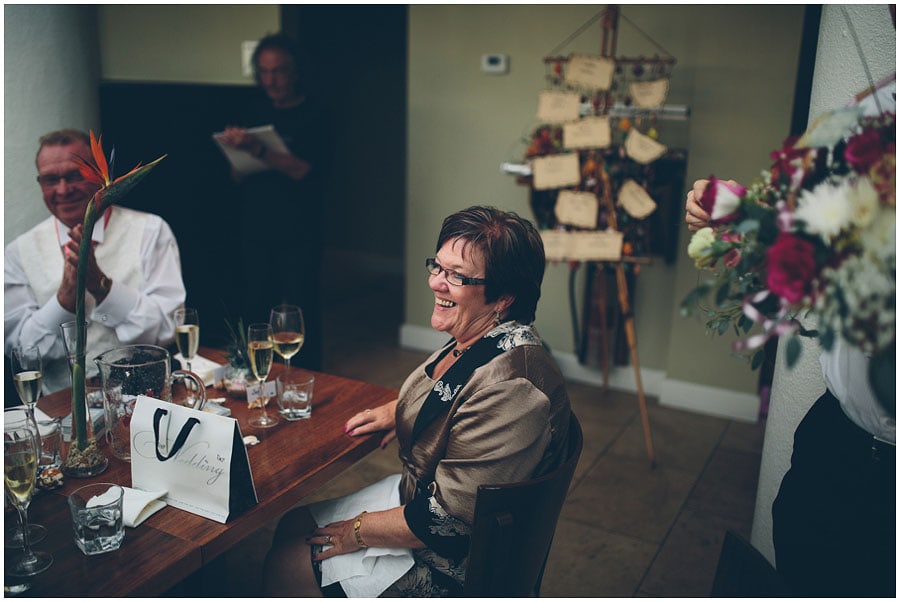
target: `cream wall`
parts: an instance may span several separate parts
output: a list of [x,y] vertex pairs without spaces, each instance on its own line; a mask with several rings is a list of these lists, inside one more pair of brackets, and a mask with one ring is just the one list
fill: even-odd
[[[428,327],[433,298],[424,281],[422,261],[431,251],[444,216],[471,204],[484,203],[530,216],[526,190],[498,170],[501,161],[521,159],[526,145],[520,141],[533,130],[537,95],[544,85],[543,57],[603,7],[595,5],[410,6],[409,74],[406,321],[400,339],[410,347],[432,348],[444,340]],[[688,181],[714,173],[749,181],[768,163],[768,153],[786,137],[789,129],[803,12],[799,6],[680,6],[626,5],[622,7],[617,54],[630,56],[657,53],[625,17],[677,58],[669,103],[688,105],[693,113],[686,133],[664,123],[660,139],[666,143],[667,127],[678,134],[674,144],[689,144]],[[670,405],[756,419],[755,375],[744,361],[729,358],[730,344],[726,338],[707,339],[699,322],[679,317],[678,303],[697,281],[697,273],[683,252],[674,267],[658,261],[639,275],[635,306],[640,357],[645,389]],[[554,351],[565,373],[571,377],[596,382],[598,373],[580,367],[575,360],[568,307],[566,266],[548,267],[536,324]],[[511,71],[505,76],[482,75],[478,64],[483,53],[508,53]],[[561,52],[599,52],[600,30],[597,23]],[[612,375],[613,387],[634,388],[632,371],[619,369]],[[682,228],[681,248],[687,246],[687,229]]]
[[7,243],[49,215],[35,179],[36,171],[34,162],[39,136],[56,129],[72,127],[88,130],[99,126],[97,87],[98,77],[98,50],[96,42],[96,14],[93,6],[75,6],[7,5],[4,10],[4,239]]
[[102,5],[98,8],[100,43],[102,50],[102,76],[105,80],[128,81],[233,84],[253,84],[252,78],[241,74],[241,42],[257,40],[280,29],[280,10],[278,5],[124,5]]

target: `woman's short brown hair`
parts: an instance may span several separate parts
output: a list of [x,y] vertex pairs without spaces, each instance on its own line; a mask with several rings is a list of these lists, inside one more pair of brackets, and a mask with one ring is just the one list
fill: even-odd
[[505,295],[514,296],[514,300],[506,317],[527,324],[534,321],[536,306],[540,296],[545,266],[545,257],[542,239],[532,223],[512,212],[505,212],[492,207],[474,206],[445,217],[437,242],[436,253],[448,240],[459,239],[473,246],[482,255],[485,265],[485,296],[488,304]]

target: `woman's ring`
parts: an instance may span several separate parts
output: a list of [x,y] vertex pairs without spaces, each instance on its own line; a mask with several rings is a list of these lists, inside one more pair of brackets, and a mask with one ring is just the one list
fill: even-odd
[[373,411],[370,409],[366,409],[365,408],[364,413],[370,413]]
[[333,543],[333,538],[331,535],[327,535],[325,538],[325,543],[328,545],[332,545]]

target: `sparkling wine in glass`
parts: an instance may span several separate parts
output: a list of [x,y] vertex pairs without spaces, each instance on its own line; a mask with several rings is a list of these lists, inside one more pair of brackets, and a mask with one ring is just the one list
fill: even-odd
[[304,321],[301,308],[296,305],[277,305],[271,310],[269,323],[272,327],[273,335],[274,351],[284,360],[285,372],[289,371],[291,358],[298,353],[304,343],[305,333]]
[[[42,358],[37,346],[18,346],[13,349],[11,356],[11,364],[14,384],[19,398],[26,408],[23,414],[37,428],[34,413],[34,407],[41,394],[42,378]],[[23,526],[19,525],[8,530],[5,536],[5,545],[16,547],[24,546]],[[46,528],[41,525],[21,523],[27,525],[28,535],[31,542],[35,543],[42,540],[46,534]]]
[[[13,410],[4,412],[4,486],[8,501],[18,510],[21,525],[27,525],[27,510],[33,496],[37,473],[40,440],[37,426],[33,419],[23,412]],[[32,551],[29,529],[23,529],[22,553],[6,563],[6,574],[18,577],[25,577],[37,574],[47,569],[52,563],[52,556],[46,553]]]
[[33,410],[41,392],[42,376],[42,361],[40,351],[36,345],[29,346],[18,346],[13,349],[11,359],[14,384],[18,395],[21,401],[26,407],[33,421]]
[[268,415],[266,409],[268,398],[265,394],[264,384],[271,368],[274,352],[273,333],[270,324],[259,323],[248,325],[248,354],[250,359],[251,369],[260,384],[260,394],[257,401],[262,410],[262,414],[248,421],[250,425],[262,428],[272,427],[278,423],[278,419]]
[[196,309],[188,308],[180,308],[175,311],[175,322],[176,326],[175,331],[176,344],[181,355],[185,359],[188,371],[191,371],[191,363],[197,352],[199,345],[199,334],[200,330],[198,313]]

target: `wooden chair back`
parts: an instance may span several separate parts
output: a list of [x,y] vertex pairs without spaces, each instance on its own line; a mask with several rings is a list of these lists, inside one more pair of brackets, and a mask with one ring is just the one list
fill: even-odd
[[580,424],[573,412],[570,422],[567,455],[563,464],[547,475],[519,483],[478,486],[464,593],[466,596],[487,597],[515,597],[538,596],[544,571],[561,509],[582,450],[583,436]]

